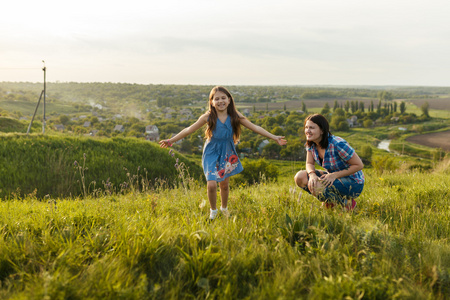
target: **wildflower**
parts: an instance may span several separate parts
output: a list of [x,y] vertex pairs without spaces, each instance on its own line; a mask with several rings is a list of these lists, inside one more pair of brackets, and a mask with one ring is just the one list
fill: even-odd
[[75,167],[76,165],[77,167],[78,163],[75,159],[74,164]]

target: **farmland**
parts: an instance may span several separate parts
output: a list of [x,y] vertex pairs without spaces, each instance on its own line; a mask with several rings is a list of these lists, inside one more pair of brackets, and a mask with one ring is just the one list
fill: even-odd
[[406,139],[409,143],[410,142],[430,147],[435,148],[442,148],[443,150],[450,151],[450,131],[445,131],[441,132],[437,132],[413,136]]

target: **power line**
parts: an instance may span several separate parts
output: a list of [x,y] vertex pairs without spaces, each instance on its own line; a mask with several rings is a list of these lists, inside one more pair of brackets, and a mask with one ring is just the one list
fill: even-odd
[[32,68],[4,68],[0,67],[0,70],[24,70],[37,69],[36,67]]

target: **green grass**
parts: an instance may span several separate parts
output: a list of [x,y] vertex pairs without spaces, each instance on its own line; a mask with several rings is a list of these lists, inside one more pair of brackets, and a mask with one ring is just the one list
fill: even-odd
[[42,198],[48,194],[53,197],[66,197],[90,194],[94,192],[105,193],[124,191],[134,186],[133,182],[139,182],[139,190],[143,190],[162,181],[175,181],[179,175],[173,166],[178,159],[188,166],[191,176],[199,180],[203,180],[203,174],[200,166],[188,160],[182,155],[171,157],[168,150],[160,148],[157,144],[140,139],[132,138],[98,138],[42,135],[36,134],[9,134],[0,135],[0,156],[3,160],[0,164],[0,198],[4,199],[16,195],[21,197],[28,194],[35,194],[38,198]]
[[40,201],[32,197],[0,202],[0,281],[0,298],[19,299],[174,299],[210,298],[231,299],[448,299],[450,295],[450,208],[448,202],[450,196],[448,163],[438,172],[378,173],[366,169],[367,186],[358,200],[358,213],[344,213],[340,209],[323,210],[316,199],[294,187],[292,177],[298,166],[284,162],[283,176],[277,183],[264,182],[255,186],[232,186],[229,207],[232,214],[230,220],[220,217],[212,223],[205,222],[209,209],[204,185],[192,184],[188,190],[182,188],[168,189],[162,186],[145,192],[74,200],[53,198]]
[[[429,109],[429,113],[430,117],[434,118],[449,119],[450,119],[450,112],[449,110],[441,109]],[[417,116],[421,116],[423,113],[421,108],[414,104],[409,102],[406,102],[406,112],[409,113],[413,113],[417,115]]]
[[[22,101],[5,101],[7,100],[0,101],[0,108],[10,112],[19,112],[23,115],[31,117],[34,114],[39,98],[37,95],[36,102]],[[81,112],[74,106],[61,103],[46,103],[46,113],[47,117],[53,113],[62,114],[69,114]],[[42,98],[39,107],[36,113],[36,118],[41,118],[43,114],[43,101]]]

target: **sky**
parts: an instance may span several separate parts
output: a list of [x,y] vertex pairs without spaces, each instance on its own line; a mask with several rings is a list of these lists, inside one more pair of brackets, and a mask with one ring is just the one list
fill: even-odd
[[450,0],[234,0],[130,0],[126,1],[82,0],[68,2],[59,0],[13,0],[2,4],[2,15],[0,19],[0,81],[17,81],[44,82],[42,67],[46,66],[46,82],[104,82],[148,84],[238,85],[365,85],[450,86]]

